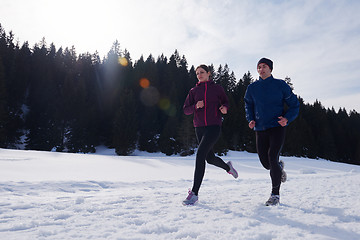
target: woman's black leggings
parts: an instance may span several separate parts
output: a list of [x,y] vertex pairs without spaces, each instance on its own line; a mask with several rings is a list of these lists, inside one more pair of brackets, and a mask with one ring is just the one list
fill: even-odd
[[220,135],[221,131],[221,127],[216,125],[212,126],[200,127],[195,128],[196,137],[199,144],[198,149],[196,156],[196,161],[194,177],[194,181],[192,190],[197,196],[204,176],[205,170],[206,160],[210,164],[214,165],[228,171],[230,170],[230,167],[220,158],[216,156],[213,151],[213,147],[217,141]]
[[282,170],[279,164],[279,156],[284,143],[285,137],[285,127],[277,127],[271,128],[264,131],[256,131],[256,145],[259,158],[261,163],[265,169],[270,170],[270,174],[272,182],[272,194],[279,195],[279,190],[280,190]]

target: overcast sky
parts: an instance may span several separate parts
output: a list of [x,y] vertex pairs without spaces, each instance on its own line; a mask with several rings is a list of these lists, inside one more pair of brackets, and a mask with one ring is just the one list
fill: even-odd
[[294,92],[302,97],[306,103],[312,103],[317,99],[327,108],[333,107],[337,110],[342,107],[360,112],[360,83],[359,79],[360,55],[360,1],[355,0],[210,0],[52,0],[0,0],[0,23],[7,33],[11,30],[21,45],[26,40],[32,47],[44,37],[49,46],[53,42],[57,49],[74,46],[78,54],[98,51],[101,58],[107,54],[115,40],[119,41],[121,49],[128,49],[134,63],[142,54],[146,59],[151,53],[155,59],[162,54],[169,58],[176,50],[187,59],[189,66],[203,64],[212,64],[216,67],[227,64],[239,80],[248,70],[257,79],[256,64],[261,57],[271,58],[274,63],[273,77],[282,79],[289,75],[295,87]]

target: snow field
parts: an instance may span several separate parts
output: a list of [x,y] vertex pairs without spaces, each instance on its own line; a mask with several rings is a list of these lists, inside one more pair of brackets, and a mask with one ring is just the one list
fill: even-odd
[[222,158],[226,161],[231,160],[239,173],[239,178],[235,179],[221,169],[208,165],[205,176],[199,195],[199,202],[194,206],[182,206],[181,202],[187,195],[187,190],[191,187],[194,168],[194,156],[184,157],[142,153],[129,157],[120,157],[105,149],[98,154],[72,154],[0,149],[0,239],[118,239],[125,240],[158,239],[298,239],[360,239],[360,205],[359,201],[360,167],[356,166],[326,161],[291,157],[283,157],[289,180],[281,186],[281,205],[276,207],[267,207],[263,205],[269,196],[271,187],[269,174],[260,164],[256,154],[241,152],[230,152],[228,156]]

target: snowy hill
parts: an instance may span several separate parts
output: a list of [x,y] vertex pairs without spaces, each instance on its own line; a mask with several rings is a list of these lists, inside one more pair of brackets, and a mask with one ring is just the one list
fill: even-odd
[[223,160],[231,160],[240,175],[236,180],[221,169],[207,165],[205,176],[199,195],[199,203],[194,206],[182,206],[181,202],[187,195],[187,191],[192,185],[195,156],[185,157],[150,154],[138,152],[135,156],[124,157],[116,156],[113,150],[100,149],[97,154],[73,154],[0,149],[0,239],[125,239],[131,240],[150,239],[200,239],[204,240],[223,239],[360,239],[360,166],[325,161],[291,157],[283,157],[289,180],[281,186],[281,206],[267,207],[263,205],[269,196],[271,187],[269,173],[261,167],[256,155],[244,152],[230,152]]

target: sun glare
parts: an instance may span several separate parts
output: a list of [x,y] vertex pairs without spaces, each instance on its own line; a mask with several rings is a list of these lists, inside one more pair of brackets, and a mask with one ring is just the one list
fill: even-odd
[[123,66],[126,67],[128,64],[128,60],[124,57],[119,57],[118,59],[118,63]]
[[169,99],[165,98],[161,98],[163,99],[160,99],[159,104],[158,102],[159,107],[163,110],[167,110],[169,109],[171,104]]
[[159,92],[158,91],[155,87],[147,87],[149,88],[145,88],[141,91],[140,98],[142,102],[145,106],[153,106],[157,104],[159,100],[160,96]]
[[142,78],[141,80],[140,78],[139,85],[143,88],[148,88],[150,85],[150,81],[146,78]]

